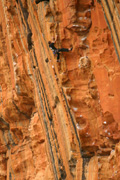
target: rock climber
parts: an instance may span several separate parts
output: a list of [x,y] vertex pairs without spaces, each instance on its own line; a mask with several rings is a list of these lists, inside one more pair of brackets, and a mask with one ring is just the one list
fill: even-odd
[[35,0],[36,4],[40,3],[41,2],[45,1],[49,2],[49,0]]
[[57,55],[57,62],[61,62],[60,61],[59,57],[60,59],[60,52],[67,52],[72,51],[73,47],[69,48],[70,49],[65,48],[57,49],[54,45],[56,41],[53,39],[52,43],[50,40],[48,43],[50,48],[53,52],[54,55]]

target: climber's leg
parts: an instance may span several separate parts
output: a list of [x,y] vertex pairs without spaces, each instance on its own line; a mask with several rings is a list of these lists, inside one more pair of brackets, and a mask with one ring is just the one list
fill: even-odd
[[60,55],[58,51],[57,53],[57,62],[61,62],[60,61],[59,57],[60,59]]

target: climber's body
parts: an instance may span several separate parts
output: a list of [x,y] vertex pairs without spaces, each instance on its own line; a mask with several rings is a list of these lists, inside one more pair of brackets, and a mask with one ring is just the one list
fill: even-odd
[[50,40],[48,43],[50,48],[52,51],[56,51],[58,49],[54,46],[55,42],[56,41],[51,42]]
[[49,0],[35,0],[36,4],[40,3],[41,2],[45,1],[49,2]]
[[56,41],[51,41],[53,42],[49,41],[48,43],[50,48],[53,52],[54,55],[57,54],[57,62],[61,61],[60,60],[59,57],[60,59],[60,52],[67,52],[72,51],[72,48],[66,49],[68,48],[64,48],[58,49],[54,46],[55,42]]

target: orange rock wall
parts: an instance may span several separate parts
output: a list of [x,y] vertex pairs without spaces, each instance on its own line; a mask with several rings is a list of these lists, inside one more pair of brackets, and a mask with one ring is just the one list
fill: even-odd
[[[0,180],[9,180],[13,179],[18,180],[64,180],[120,180],[120,173],[119,160],[120,152],[120,102],[120,87],[119,83],[120,77],[119,52],[120,52],[119,37],[119,6],[120,2],[111,0],[107,1],[87,0],[50,0],[50,2],[41,2],[36,5],[35,0],[9,0],[0,0],[0,10],[1,14],[0,21],[0,102]],[[73,46],[72,52],[64,52],[60,54],[60,62],[56,62],[56,58],[48,46],[48,40],[56,39],[55,47],[59,48],[63,47],[68,48]]]
[[110,1],[106,0],[104,1],[102,0],[101,2],[104,12],[105,17],[109,28],[111,31],[111,33],[114,45],[118,58],[119,62],[120,60],[120,36],[119,32],[120,24],[120,15],[119,17],[120,9],[120,1],[118,0],[112,1],[114,0]]

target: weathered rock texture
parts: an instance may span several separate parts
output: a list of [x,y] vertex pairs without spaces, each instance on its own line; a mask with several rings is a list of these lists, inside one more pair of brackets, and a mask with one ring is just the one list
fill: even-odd
[[[120,60],[120,35],[119,31],[120,27],[120,1],[106,0],[51,0],[48,2],[41,2],[33,0],[0,0],[0,10],[1,14],[0,19],[0,180],[76,180],[120,180],[120,82],[120,65],[118,60]],[[56,47],[60,48],[62,47],[69,48],[72,44],[73,48],[72,52],[61,53],[60,58],[61,62],[56,62],[56,56],[54,56],[47,43],[54,38],[56,39]]]

